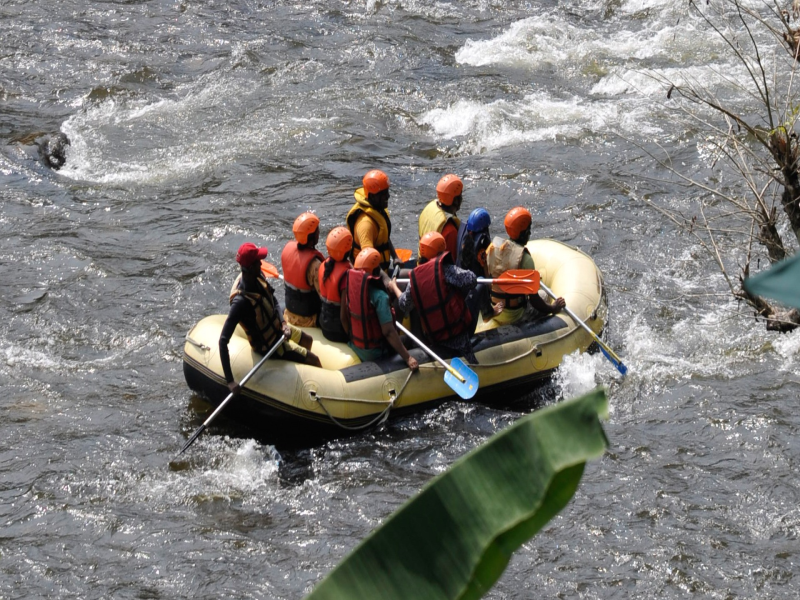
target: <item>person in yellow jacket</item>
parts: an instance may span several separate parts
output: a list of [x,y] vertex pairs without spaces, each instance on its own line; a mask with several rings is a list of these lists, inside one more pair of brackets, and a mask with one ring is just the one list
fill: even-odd
[[419,223],[419,238],[430,232],[438,232],[444,237],[447,249],[455,263],[458,253],[458,233],[460,225],[460,220],[456,215],[462,203],[463,182],[456,174],[447,174],[439,180],[436,188],[437,198],[429,202],[420,214]]
[[[487,250],[487,270],[490,278],[496,278],[506,271],[514,269],[535,269],[534,261],[526,246],[530,238],[532,221],[531,212],[520,206],[510,210],[503,221],[509,239],[498,236],[493,239]],[[495,321],[501,325],[514,323],[523,317],[528,301],[539,314],[556,314],[566,306],[563,298],[559,298],[552,304],[538,294],[528,295],[517,295],[505,293],[497,286],[493,286],[491,292],[492,304],[503,302],[504,307],[502,312],[494,317]]]
[[390,185],[388,176],[381,170],[373,169],[366,173],[362,180],[363,186],[354,192],[355,203],[348,212],[346,219],[347,225],[353,237],[353,260],[357,259],[359,252],[365,248],[375,248],[380,254],[382,268],[386,269],[392,259],[397,259],[397,254],[391,241],[391,221],[387,210],[389,198],[389,189]]

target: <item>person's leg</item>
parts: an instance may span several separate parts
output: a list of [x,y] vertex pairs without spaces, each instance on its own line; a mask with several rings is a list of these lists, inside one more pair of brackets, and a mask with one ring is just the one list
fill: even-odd
[[[286,359],[321,368],[321,362],[318,356],[311,352],[311,348],[313,343],[313,337],[296,327],[290,325],[292,332],[290,339],[286,341],[284,345],[289,350],[289,354],[296,354],[298,357]],[[300,360],[296,360],[299,356]]]
[[310,351],[313,343],[313,338],[308,334],[302,331],[298,344],[304,348]]
[[323,368],[319,357],[312,352],[308,351],[305,358],[305,364],[306,364],[320,368]]
[[318,356],[298,344],[289,340],[283,344],[284,352],[276,358],[283,360],[305,364],[321,368],[322,368],[321,362]]

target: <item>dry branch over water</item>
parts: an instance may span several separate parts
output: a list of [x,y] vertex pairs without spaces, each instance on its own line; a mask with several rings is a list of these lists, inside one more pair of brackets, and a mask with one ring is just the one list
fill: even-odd
[[[706,28],[698,31],[719,36],[737,68],[715,71],[720,83],[714,88],[699,79],[670,80],[662,74],[650,73],[667,87],[667,105],[693,124],[700,134],[699,150],[710,158],[711,167],[719,176],[712,181],[687,177],[669,156],[654,157],[658,163],[699,193],[697,213],[687,215],[671,207],[651,205],[669,218],[675,225],[695,238],[717,264],[734,297],[747,303],[766,322],[767,330],[790,331],[800,326],[800,311],[786,309],[747,292],[741,283],[760,267],[762,256],[766,255],[765,265],[778,262],[793,254],[800,236],[800,147],[796,128],[800,107],[796,78],[800,57],[800,26],[798,4],[766,0],[758,5],[737,0],[697,1],[691,0],[690,9]],[[732,184],[726,178],[722,170],[735,176]],[[738,271],[734,276],[730,273],[733,263]]]

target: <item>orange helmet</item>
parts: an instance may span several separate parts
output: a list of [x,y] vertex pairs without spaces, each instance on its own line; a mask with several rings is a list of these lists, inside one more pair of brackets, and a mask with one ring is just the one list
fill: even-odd
[[381,263],[381,255],[375,248],[369,247],[361,250],[355,260],[354,268],[366,271],[371,274]]
[[438,232],[429,232],[424,234],[419,243],[419,251],[420,257],[428,259],[433,259],[441,253],[447,250],[445,238]]
[[362,180],[363,186],[367,194],[374,194],[389,189],[390,185],[388,176],[382,170],[373,169],[366,173]]
[[463,182],[457,175],[451,174],[447,174],[439,180],[436,188],[438,200],[443,204],[449,206],[451,205],[456,197],[462,194],[463,188]]
[[352,248],[353,242],[353,238],[347,227],[337,226],[329,233],[326,239],[326,247],[330,256],[336,261],[342,261]]
[[507,214],[504,220],[504,225],[507,232],[511,239],[515,240],[532,224],[532,217],[530,212],[524,207],[519,206],[510,210]]
[[318,228],[320,221],[318,217],[312,213],[308,212],[304,212],[295,219],[292,230],[298,243],[303,244],[307,244],[309,235],[314,233]]

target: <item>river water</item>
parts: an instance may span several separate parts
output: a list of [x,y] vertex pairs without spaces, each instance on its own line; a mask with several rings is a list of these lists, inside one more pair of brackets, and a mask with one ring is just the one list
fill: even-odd
[[[575,499],[545,530],[522,547],[488,598],[796,598],[800,589],[798,408],[800,333],[773,334],[730,298],[720,274],[696,243],[641,201],[646,196],[674,207],[693,194],[665,176],[643,150],[665,148],[690,175],[707,170],[695,131],[665,112],[666,91],[644,73],[698,77],[712,87],[725,85],[718,73],[731,68],[722,45],[682,3],[660,0],[425,2],[421,0],[268,2],[255,0],[8,1],[0,4],[0,283],[0,384],[0,598],[300,598],[374,527],[453,461],[526,412],[605,384],[610,398],[609,453],[588,466]],[[442,174],[455,171],[466,180],[464,212],[486,205],[498,226],[507,209],[522,203],[534,212],[535,237],[555,237],[592,254],[606,278],[611,313],[605,338],[631,368],[624,381],[602,356],[569,356],[553,379],[510,408],[455,402],[360,435],[309,448],[281,450],[223,415],[175,467],[169,462],[209,411],[183,382],[182,337],[197,319],[225,309],[236,249],[245,240],[267,245],[274,257],[289,238],[292,220],[304,209],[317,211],[324,233],[341,222],[365,170],[382,167],[391,178],[395,246],[414,248],[417,217]],[[58,130],[71,137],[67,166],[57,173],[42,167],[26,137]]]

